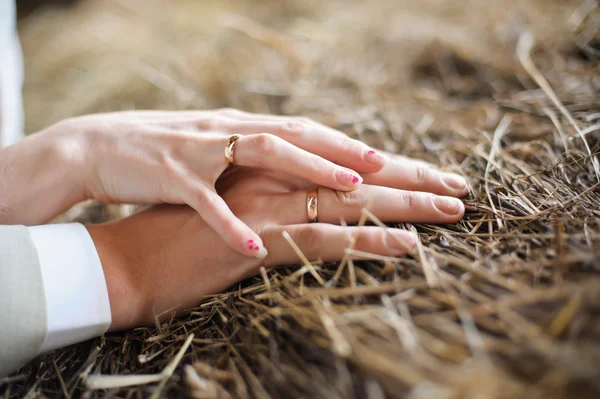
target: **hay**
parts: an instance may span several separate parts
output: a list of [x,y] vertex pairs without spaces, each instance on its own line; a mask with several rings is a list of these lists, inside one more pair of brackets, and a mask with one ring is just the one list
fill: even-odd
[[[378,147],[420,158],[466,176],[472,186],[465,219],[453,226],[399,225],[419,232],[421,243],[417,258],[315,263],[269,270],[203,302],[188,316],[159,326],[112,334],[42,356],[1,383],[7,398],[43,393],[48,396],[131,397],[188,395],[195,398],[310,397],[508,398],[598,397],[600,391],[600,187],[595,169],[600,125],[599,7],[595,1],[500,1],[493,4],[471,1],[336,2],[268,1],[261,3],[239,1],[220,2],[179,1],[172,8],[135,7],[136,2],[85,2],[70,10],[33,14],[22,26],[30,79],[25,93],[31,131],[71,114],[126,108],[182,108],[232,106],[251,111],[308,115]],[[159,384],[143,384],[121,389],[89,390],[101,375],[159,376]],[[98,207],[78,217],[97,220],[116,216]],[[60,22],[76,29],[78,36],[68,35]],[[364,219],[378,223],[366,210]],[[175,373],[163,379],[165,367]]]

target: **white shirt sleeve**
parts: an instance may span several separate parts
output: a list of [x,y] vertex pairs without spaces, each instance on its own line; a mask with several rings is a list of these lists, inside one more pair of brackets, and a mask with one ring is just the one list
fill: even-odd
[[40,351],[45,352],[89,339],[104,334],[109,328],[111,321],[110,303],[103,269],[95,246],[88,232],[83,225],[76,223],[71,224],[60,224],[28,227],[38,253],[41,269],[47,309],[47,334]]

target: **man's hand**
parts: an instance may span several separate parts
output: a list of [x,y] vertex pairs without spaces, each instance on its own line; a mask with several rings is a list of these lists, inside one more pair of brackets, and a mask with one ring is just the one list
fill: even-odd
[[[142,325],[154,324],[154,316],[176,307],[180,314],[192,307],[205,296],[218,293],[244,278],[257,274],[261,265],[268,267],[299,263],[299,258],[281,234],[286,230],[309,259],[340,260],[351,239],[356,238],[356,250],[387,256],[403,256],[415,246],[415,237],[407,231],[374,227],[341,227],[340,222],[354,223],[360,219],[362,208],[367,207],[380,219],[387,222],[454,223],[462,217],[465,209],[461,202],[454,198],[419,192],[404,191],[395,187],[419,188],[419,181],[397,175],[399,168],[406,168],[405,160],[392,161],[381,173],[365,176],[365,181],[378,182],[392,187],[363,184],[358,190],[343,193],[324,188],[319,189],[319,218],[322,223],[307,224],[306,190],[314,185],[306,181],[278,173],[236,167],[227,171],[217,184],[218,191],[235,214],[258,233],[270,252],[263,261],[246,257],[231,249],[215,231],[189,207],[158,206],[118,222],[88,227],[97,248],[106,274],[113,320],[111,331]],[[432,168],[419,172],[423,186],[434,192],[453,194],[453,188],[446,185]]]

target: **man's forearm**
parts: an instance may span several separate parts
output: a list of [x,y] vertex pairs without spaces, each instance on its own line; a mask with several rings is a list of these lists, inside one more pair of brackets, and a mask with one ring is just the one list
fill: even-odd
[[[85,199],[85,190],[81,182],[82,167],[83,161],[82,156],[83,152],[78,142],[57,131],[49,130],[34,135],[14,145],[0,149],[0,224],[14,224],[35,225],[47,222],[76,203]],[[49,129],[60,129],[59,125]]]

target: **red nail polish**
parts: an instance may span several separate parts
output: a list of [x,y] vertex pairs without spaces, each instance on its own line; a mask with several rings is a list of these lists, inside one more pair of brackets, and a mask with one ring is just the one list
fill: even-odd
[[360,177],[352,173],[345,170],[340,170],[337,174],[337,178],[339,182],[347,186],[354,185],[355,185],[361,181]]
[[368,150],[364,156],[364,160],[367,162],[371,164],[380,166],[385,164],[386,163],[386,159],[384,156],[377,152],[373,150]]
[[[248,240],[249,244],[247,249],[253,253],[250,256],[254,257],[258,259],[263,259],[267,257],[268,253],[267,249],[262,245],[262,241],[258,240]],[[249,242],[252,241],[251,243]]]

